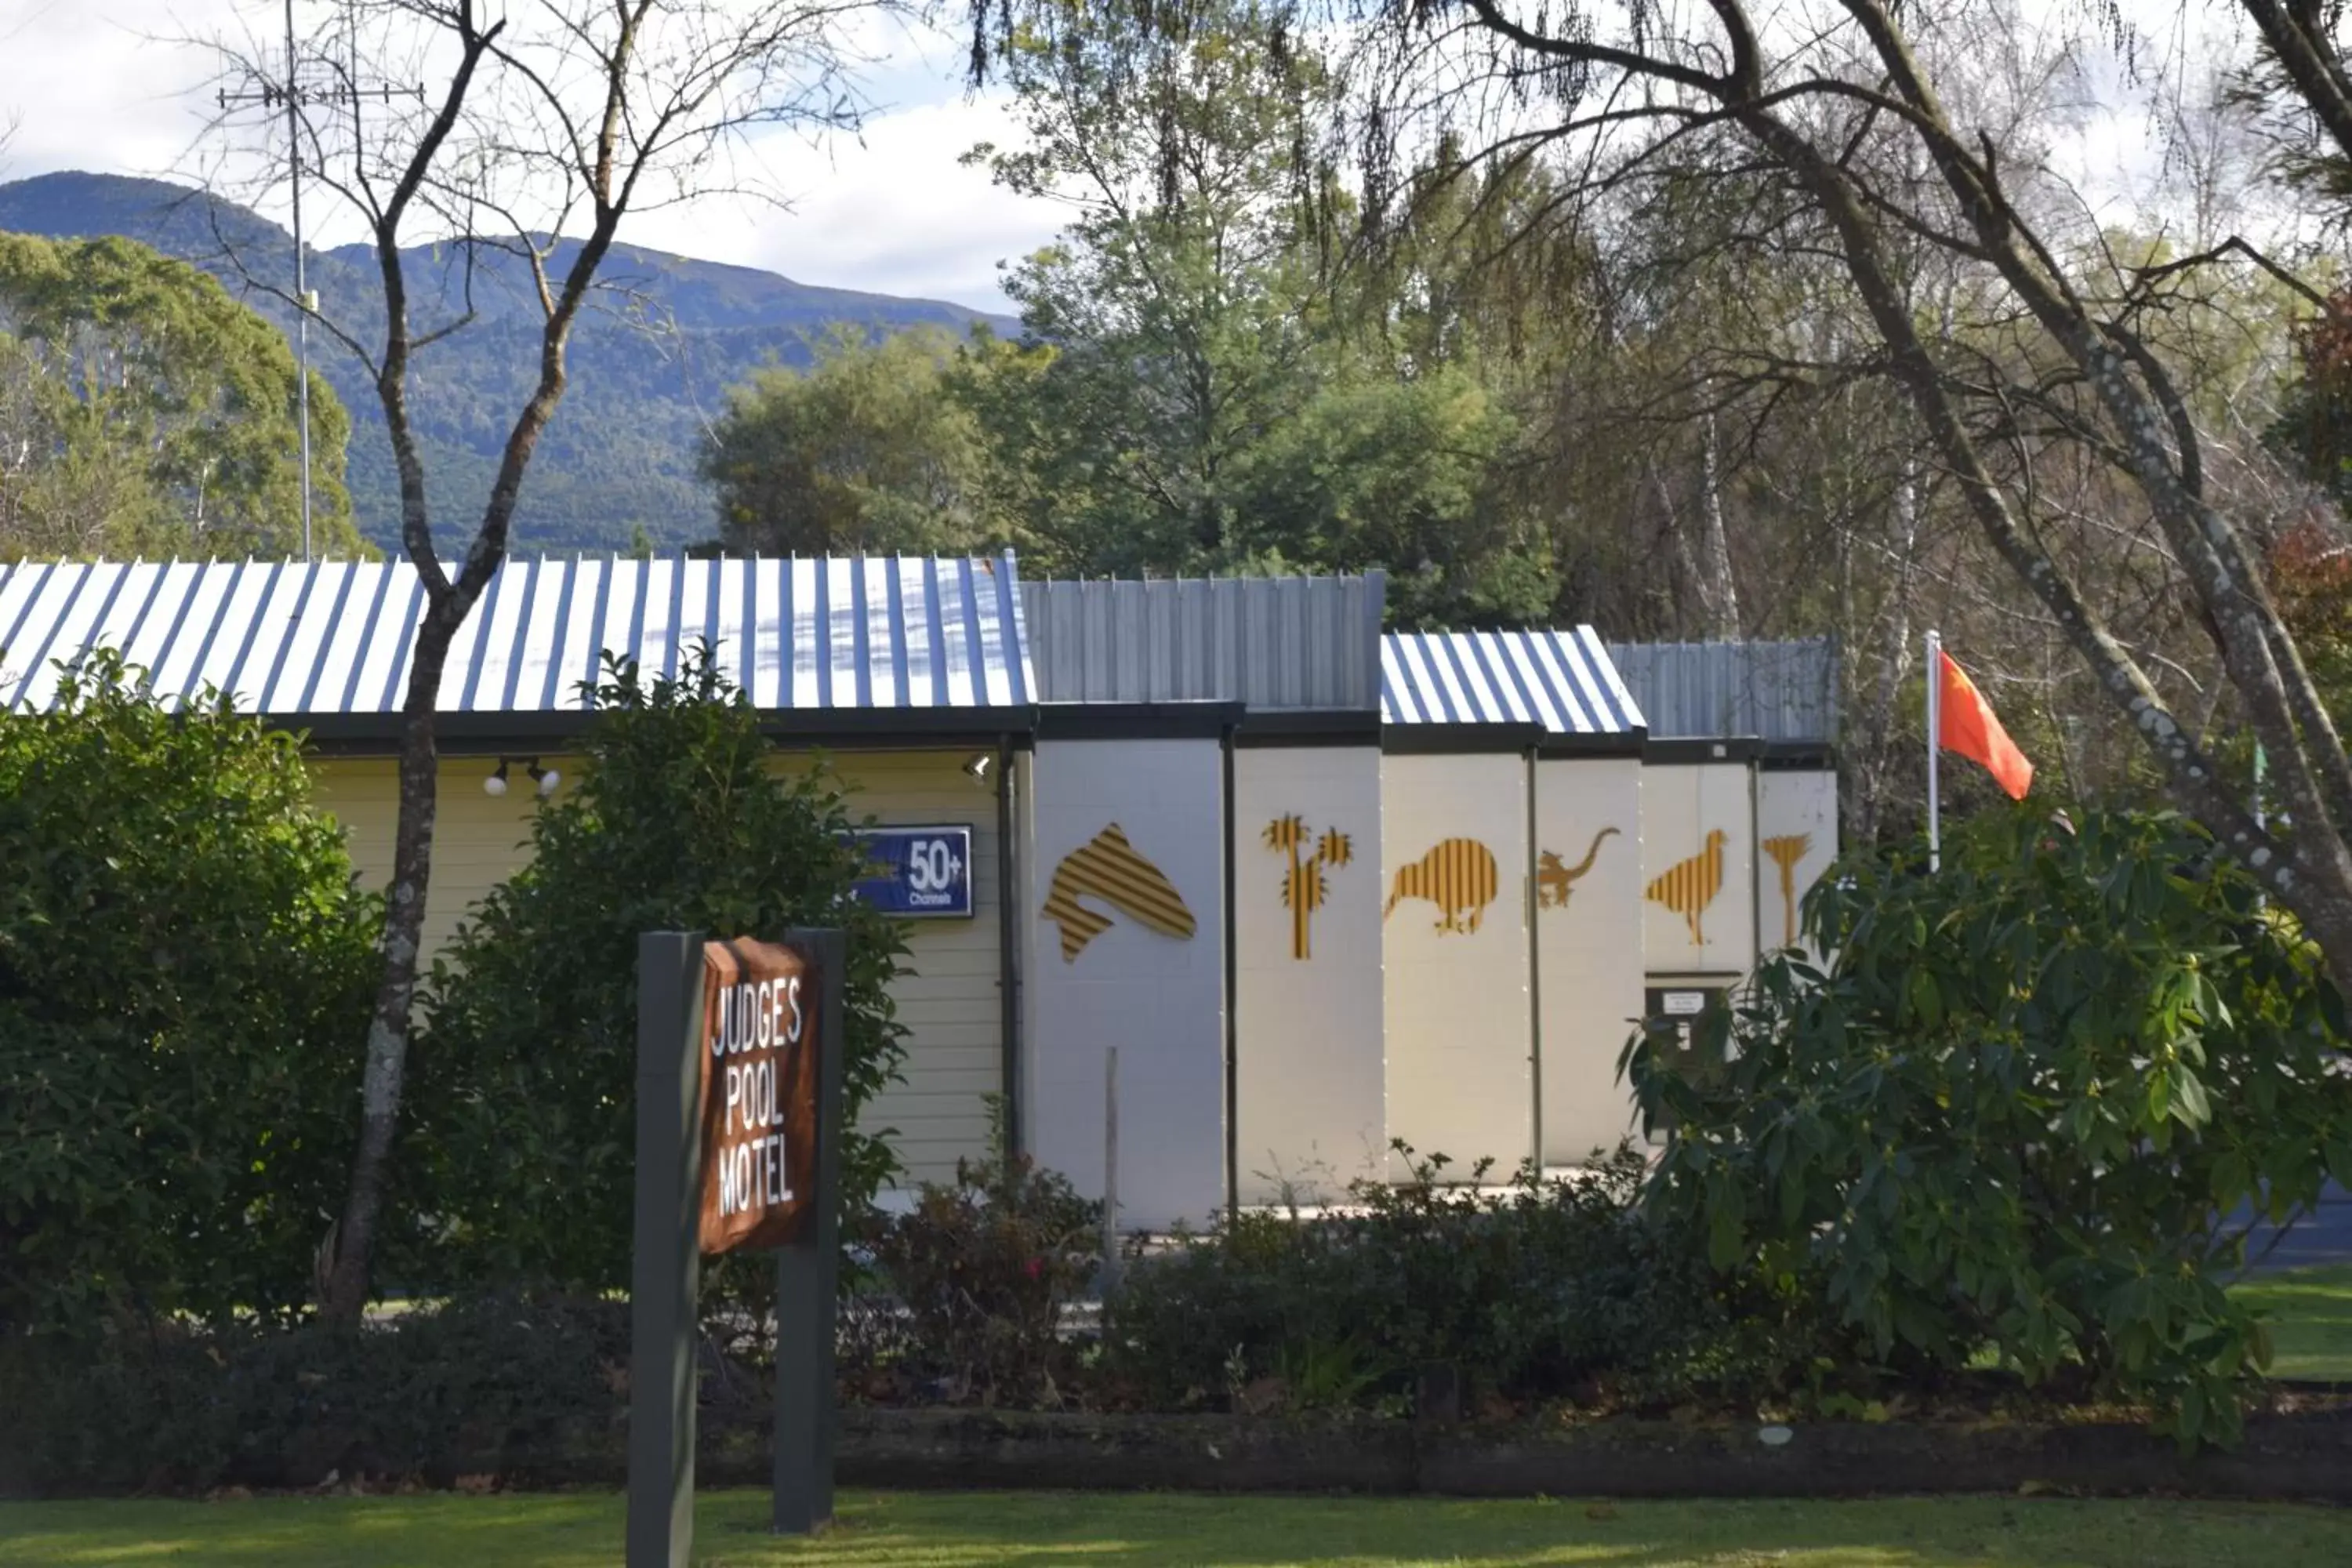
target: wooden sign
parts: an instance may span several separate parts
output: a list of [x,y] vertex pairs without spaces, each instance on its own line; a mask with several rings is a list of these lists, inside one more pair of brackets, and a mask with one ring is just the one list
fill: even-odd
[[800,1238],[816,1205],[820,1053],[838,1047],[824,1037],[823,978],[814,963],[786,946],[749,940],[704,943],[701,1044],[699,1251],[706,1255],[786,1246]]
[[845,942],[839,930],[793,930],[782,942],[705,942],[699,932],[640,933],[626,1568],[686,1568],[692,1558],[698,1277],[702,1254],[773,1248],[777,1272],[772,1530],[811,1535],[832,1520],[835,1371]]

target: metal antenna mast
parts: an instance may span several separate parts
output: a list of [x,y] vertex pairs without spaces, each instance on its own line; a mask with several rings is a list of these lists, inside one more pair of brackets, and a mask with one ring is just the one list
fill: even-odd
[[222,89],[216,96],[222,109],[257,103],[273,109],[283,101],[289,143],[298,369],[297,395],[301,469],[300,489],[302,558],[307,563],[313,558],[312,438],[309,387],[308,322],[318,303],[308,288],[301,205],[300,106],[306,94],[299,80],[299,61],[293,0],[284,0],[286,72],[282,84],[262,78],[257,86],[239,90]]
[[302,552],[306,564],[313,556],[311,473],[312,461],[309,386],[308,321],[316,305],[308,289],[301,209],[300,162],[294,0],[287,0],[284,7],[287,56],[287,113],[291,194],[291,215],[297,306],[298,395],[301,472]]
[[[301,471],[300,504],[303,561],[313,559],[312,435],[309,381],[308,323],[320,306],[316,294],[308,288],[301,195],[301,106],[309,100],[352,101],[362,92],[355,74],[346,83],[320,89],[305,87],[299,79],[299,58],[295,20],[295,0],[284,0],[286,72],[282,84],[263,78],[257,86],[239,90],[224,89],[216,95],[222,108],[257,103],[268,109],[283,102],[288,133],[298,369],[297,396]],[[387,100],[396,89],[406,94],[418,89],[383,88]]]

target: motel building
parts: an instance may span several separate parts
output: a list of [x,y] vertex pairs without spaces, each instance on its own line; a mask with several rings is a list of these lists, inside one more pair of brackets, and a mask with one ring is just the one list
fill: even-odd
[[[1002,1096],[1018,1144],[1093,1196],[1106,1186],[1107,1069],[1117,1049],[1118,1203],[1130,1229],[1202,1221],[1223,1205],[1332,1199],[1354,1178],[1393,1176],[1392,1138],[1505,1179],[1525,1160],[1573,1167],[1634,1130],[1617,1057],[1639,1021],[1684,1019],[1796,934],[1797,907],[1836,853],[1835,671],[1827,643],[1606,646],[1592,630],[1384,634],[1382,576],[1024,583],[1010,554],[993,559],[511,560],[457,638],[442,687],[439,817],[425,931],[428,963],[476,901],[520,866],[536,803],[577,778],[583,694],[606,650],[663,673],[706,638],[790,759],[824,757],[881,827],[872,896],[909,916],[911,957],[896,992],[908,1053],[904,1078],[867,1114],[892,1128],[910,1180],[942,1180],[987,1142],[989,1096]],[[54,700],[58,662],[115,647],[173,703],[215,686],[248,711],[308,734],[319,802],[342,823],[363,877],[389,877],[398,710],[423,591],[406,563],[32,563],[0,566],[0,705],[25,711]]]

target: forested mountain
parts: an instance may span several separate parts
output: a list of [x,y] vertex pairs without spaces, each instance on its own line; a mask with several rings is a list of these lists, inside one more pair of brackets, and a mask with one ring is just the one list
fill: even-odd
[[[603,306],[582,321],[572,350],[572,387],[540,447],[527,480],[512,542],[517,550],[626,548],[639,529],[658,548],[710,538],[716,531],[709,492],[694,472],[694,449],[706,420],[724,409],[725,391],[765,364],[805,364],[813,343],[838,323],[885,332],[923,323],[961,332],[982,319],[1010,331],[1013,323],[951,304],[806,285],[772,273],[619,246],[604,265]],[[411,394],[440,531],[452,541],[469,537],[509,422],[536,374],[537,311],[521,263],[503,256],[480,257],[469,279],[459,258],[422,247],[410,253],[415,321],[424,330],[453,317],[469,291],[478,320],[420,355]],[[200,265],[282,327],[291,313],[247,279],[291,279],[291,240],[285,230],[247,209],[168,182],[62,172],[0,185],[0,229],[62,238],[120,234]],[[374,391],[358,360],[315,331],[312,359],[352,415],[348,479],[362,532],[389,550],[397,550],[397,489]],[[372,341],[380,295],[370,252],[357,246],[310,253],[310,278],[325,317],[354,326],[362,343]]]

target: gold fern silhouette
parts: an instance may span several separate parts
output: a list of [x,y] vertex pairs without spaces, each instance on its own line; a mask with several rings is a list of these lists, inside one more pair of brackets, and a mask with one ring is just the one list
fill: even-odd
[[1769,837],[1760,841],[1760,847],[1778,866],[1780,889],[1784,903],[1784,946],[1794,946],[1797,941],[1797,904],[1794,883],[1795,867],[1811,847],[1811,835],[1800,834]]
[[1703,851],[1669,868],[1648,884],[1644,896],[1648,900],[1657,902],[1685,918],[1693,946],[1705,946],[1701,916],[1720,891],[1723,879],[1723,850],[1727,836],[1720,829],[1707,833]]

